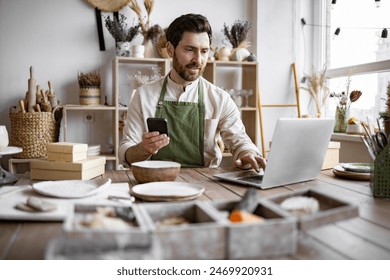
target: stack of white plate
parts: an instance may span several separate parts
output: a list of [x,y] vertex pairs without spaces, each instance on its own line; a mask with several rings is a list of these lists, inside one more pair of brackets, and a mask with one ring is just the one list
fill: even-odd
[[101,145],[89,145],[88,148],[87,152],[87,156],[93,156],[100,155],[101,151]]

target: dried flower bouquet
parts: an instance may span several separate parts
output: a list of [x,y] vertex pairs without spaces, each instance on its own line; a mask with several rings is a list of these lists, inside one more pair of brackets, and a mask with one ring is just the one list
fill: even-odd
[[140,32],[140,24],[134,25],[130,27],[129,28],[126,22],[127,18],[122,14],[120,14],[118,19],[115,18],[111,19],[109,15],[105,20],[105,25],[110,33],[112,35],[116,42],[131,42]]
[[233,25],[229,27],[225,23],[222,31],[226,38],[231,44],[233,48],[245,48],[249,46],[249,42],[247,42],[247,35],[251,26],[249,22],[247,21],[236,20],[233,24]]
[[317,117],[321,117],[322,115],[322,107],[329,95],[329,89],[326,84],[326,77],[325,75],[326,71],[326,67],[324,66],[322,70],[318,72],[315,72],[313,68],[312,70],[312,74],[310,75],[305,75],[307,86],[300,87],[304,90],[308,92],[315,104],[317,113]]

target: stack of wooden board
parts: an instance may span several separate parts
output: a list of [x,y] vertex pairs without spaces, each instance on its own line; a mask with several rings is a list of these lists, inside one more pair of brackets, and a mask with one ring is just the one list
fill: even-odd
[[84,144],[64,142],[57,142],[47,144],[47,152],[48,156],[47,159],[35,159],[30,162],[30,173],[31,179],[40,180],[87,180],[104,174],[105,168],[105,157],[95,156],[87,157],[88,144]]

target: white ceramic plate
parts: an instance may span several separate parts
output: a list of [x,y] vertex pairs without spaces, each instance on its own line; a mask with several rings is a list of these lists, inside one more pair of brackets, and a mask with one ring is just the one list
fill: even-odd
[[131,190],[133,195],[145,200],[156,201],[169,201],[180,200],[193,199],[199,196],[204,192],[204,188],[200,185],[182,182],[164,181],[166,182],[156,182],[141,184],[134,186]]
[[340,166],[347,171],[361,173],[372,173],[373,167],[374,166],[370,163],[341,163]]
[[19,153],[23,151],[22,148],[18,147],[10,146],[6,146],[8,147],[0,147],[0,155],[4,155],[13,154]]
[[51,197],[64,198],[80,198],[94,195],[103,187],[108,185],[111,183],[111,179],[106,179],[84,180],[69,180],[49,181],[45,181],[33,184],[33,190],[42,195]]

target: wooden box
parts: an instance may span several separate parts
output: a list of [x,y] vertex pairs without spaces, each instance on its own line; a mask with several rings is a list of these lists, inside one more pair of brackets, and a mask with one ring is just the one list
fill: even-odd
[[81,161],[75,162],[57,162],[49,161],[45,159],[41,159],[31,160],[30,165],[30,176],[32,180],[88,180],[104,174],[105,170],[105,164],[106,160],[105,157],[93,156]]
[[256,258],[275,255],[293,254],[296,250],[297,230],[297,222],[296,218],[285,214],[272,206],[265,206],[261,199],[253,213],[266,219],[264,222],[243,223],[231,223],[228,218],[230,213],[237,205],[239,201],[209,202],[204,202],[211,206],[225,222],[225,226],[227,231],[227,236],[226,259],[235,259]]
[[47,159],[50,161],[70,162],[75,162],[79,161],[84,160],[87,158],[87,152],[67,153],[47,152]]
[[[160,247],[163,259],[225,259],[226,236],[226,232],[223,224],[217,221],[217,217],[214,217],[213,214],[208,212],[204,204],[194,201],[188,202],[151,203],[136,205],[133,207],[139,207],[145,216],[144,222],[154,236]],[[172,225],[161,226],[160,222],[171,218],[176,219],[183,218],[189,222],[188,224]]]
[[340,143],[341,142],[332,142],[332,140],[329,144],[324,160],[322,168],[322,170],[329,169],[333,168],[334,167],[339,164]]
[[279,210],[283,212],[287,215],[294,216],[286,210],[285,210],[279,205],[286,199],[295,196],[305,196],[312,197],[318,200],[319,204],[319,211],[312,214],[300,216],[298,218],[298,228],[302,230],[306,230],[330,223],[332,223],[350,218],[355,217],[359,215],[358,206],[349,203],[333,197],[329,195],[313,189],[301,189],[303,190],[294,191],[267,197],[265,200],[270,202],[273,205],[279,208]]
[[47,144],[47,152],[62,153],[67,153],[67,154],[83,152],[87,153],[88,145],[86,144],[81,143],[61,142],[55,142]]
[[79,143],[61,142],[56,142],[54,143],[49,143],[47,146],[47,159],[50,161],[71,162],[75,162],[87,159],[87,153],[88,145]]

